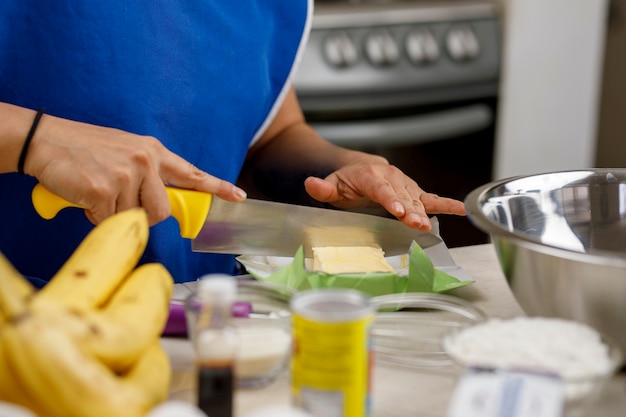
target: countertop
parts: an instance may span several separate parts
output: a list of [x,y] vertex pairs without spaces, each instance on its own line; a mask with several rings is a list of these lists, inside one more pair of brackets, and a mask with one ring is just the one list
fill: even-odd
[[[450,400],[455,388],[457,378],[455,374],[444,369],[421,370],[402,368],[381,364],[374,366],[372,389],[372,417],[405,417],[410,416],[445,417]],[[450,249],[450,253],[457,265],[464,269],[475,282],[468,286],[454,290],[449,293],[471,302],[490,317],[511,318],[524,314],[511,292],[499,267],[495,250],[492,244],[484,244]],[[193,351],[189,342],[185,339],[163,338],[162,342],[168,352],[174,370],[170,398],[194,401]],[[267,406],[282,405],[286,406],[290,404],[289,375],[285,374],[276,381],[263,389],[237,390],[235,400],[236,417],[244,417],[253,410]],[[626,375],[622,372],[613,378],[603,391],[588,415],[595,417],[623,417],[626,412]]]

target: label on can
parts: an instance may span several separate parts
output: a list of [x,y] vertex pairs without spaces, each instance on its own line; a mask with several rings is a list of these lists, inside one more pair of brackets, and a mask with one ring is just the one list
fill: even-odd
[[370,389],[373,355],[371,329],[374,317],[374,308],[368,296],[358,291],[349,289],[319,289],[299,292],[291,300],[294,329],[294,352],[292,358],[292,392],[295,404],[317,417],[366,417],[370,415]]

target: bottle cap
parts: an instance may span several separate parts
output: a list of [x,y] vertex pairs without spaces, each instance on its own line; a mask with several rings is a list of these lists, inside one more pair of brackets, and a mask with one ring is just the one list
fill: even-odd
[[237,280],[232,276],[224,274],[208,274],[201,277],[198,286],[198,292],[202,300],[213,301],[217,301],[225,303],[231,303],[235,301],[237,290]]

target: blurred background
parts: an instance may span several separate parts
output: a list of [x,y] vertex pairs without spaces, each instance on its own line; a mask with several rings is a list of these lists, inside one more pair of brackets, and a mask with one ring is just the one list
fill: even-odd
[[[593,167],[626,167],[626,118],[621,114],[626,106],[626,84],[621,78],[626,71],[626,57],[623,52],[626,44],[626,0],[316,0],[311,35],[295,81],[296,90],[307,118],[324,137],[338,144],[383,155],[417,181],[424,189],[462,200],[473,189],[492,180],[532,173]],[[441,236],[449,247],[486,243],[488,237],[463,217],[438,215]]]

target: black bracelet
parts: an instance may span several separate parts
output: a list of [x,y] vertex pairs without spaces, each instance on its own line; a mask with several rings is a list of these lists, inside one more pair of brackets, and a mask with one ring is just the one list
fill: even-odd
[[24,142],[18,162],[18,171],[20,174],[24,174],[24,166],[29,147],[42,115],[44,114],[44,109],[40,108],[37,112],[34,119],[27,136]]

